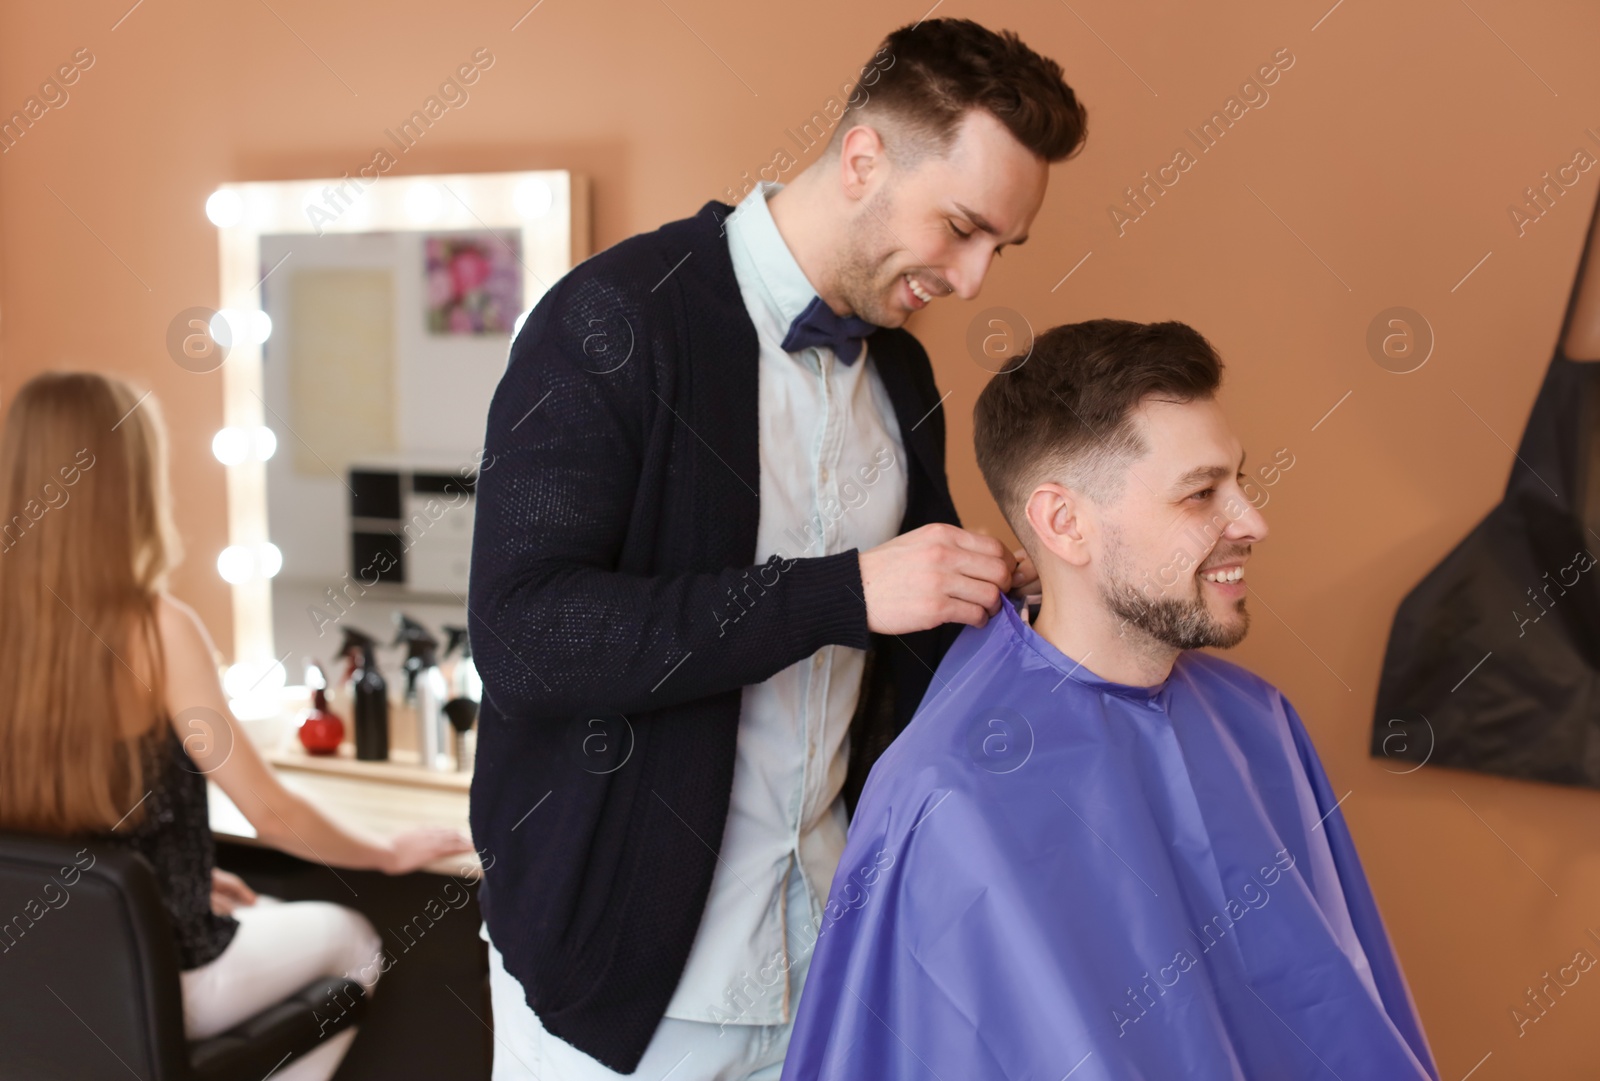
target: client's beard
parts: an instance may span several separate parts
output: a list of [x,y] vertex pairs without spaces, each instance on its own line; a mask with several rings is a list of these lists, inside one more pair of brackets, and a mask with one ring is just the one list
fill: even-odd
[[1188,600],[1162,596],[1152,599],[1139,590],[1130,578],[1124,576],[1120,562],[1112,559],[1100,584],[1100,593],[1109,610],[1158,641],[1175,649],[1184,650],[1206,647],[1230,648],[1243,640],[1249,628],[1249,616],[1242,597],[1236,602],[1236,610],[1242,618],[1235,625],[1224,624],[1213,617],[1200,593]]

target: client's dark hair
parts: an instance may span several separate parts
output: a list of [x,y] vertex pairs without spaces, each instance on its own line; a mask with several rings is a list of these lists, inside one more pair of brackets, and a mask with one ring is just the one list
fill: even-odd
[[1123,320],[1099,319],[1056,327],[1036,337],[1030,354],[994,376],[981,392],[974,409],[975,445],[978,464],[992,495],[1021,541],[1032,539],[1024,511],[1027,498],[1039,483],[1051,479],[1102,503],[1115,500],[1122,490],[1127,466],[1149,451],[1135,431],[1131,413],[1147,397],[1183,402],[1212,397],[1220,386],[1223,363],[1207,340],[1188,325],[1174,321],[1146,324]]
[[942,18],[903,27],[889,34],[866,65],[834,132],[829,149],[836,149],[844,132],[859,123],[887,118],[895,133],[882,133],[892,159],[909,164],[928,154],[948,151],[968,110],[983,109],[999,120],[1024,147],[1049,163],[1067,159],[1081,150],[1086,134],[1086,111],[1064,79],[1060,64],[1031,50],[1011,31],[994,32],[971,20]]

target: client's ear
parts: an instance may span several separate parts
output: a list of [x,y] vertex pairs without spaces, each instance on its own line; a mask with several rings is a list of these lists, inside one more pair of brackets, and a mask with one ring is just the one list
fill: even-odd
[[1088,564],[1090,553],[1084,530],[1082,498],[1075,492],[1055,482],[1044,482],[1034,489],[1025,506],[1025,513],[1030,527],[1042,546],[1062,561],[1077,566]]

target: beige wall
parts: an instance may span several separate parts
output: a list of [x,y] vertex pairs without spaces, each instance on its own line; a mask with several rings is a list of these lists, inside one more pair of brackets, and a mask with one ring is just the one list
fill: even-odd
[[[1528,985],[1571,958],[1600,924],[1600,794],[1430,769],[1399,777],[1365,754],[1386,627],[1401,596],[1495,502],[1557,332],[1600,174],[1592,170],[1520,237],[1506,211],[1522,190],[1600,135],[1599,12],[1574,2],[1389,5],[1334,4],[1188,6],[948,0],[937,14],[982,16],[1059,59],[1090,109],[1090,143],[1080,159],[1059,167],[1030,245],[1005,253],[977,304],[941,303],[916,324],[949,395],[952,483],[968,523],[1002,530],[970,454],[970,406],[986,375],[966,354],[966,329],[978,310],[1003,303],[1041,327],[1094,316],[1186,319],[1212,339],[1230,365],[1226,403],[1256,463],[1285,446],[1296,463],[1270,491],[1271,536],[1252,565],[1256,630],[1235,655],[1285,688],[1317,738],[1352,823],[1446,1077],[1505,1078],[1591,1077],[1600,972],[1587,976],[1521,1038],[1509,1015]],[[212,566],[224,538],[222,471],[208,450],[221,416],[219,376],[192,376],[167,359],[163,334],[181,308],[216,303],[216,244],[202,202],[218,182],[337,174],[366,162],[383,137],[479,46],[497,57],[464,106],[442,118],[397,173],[567,167],[594,178],[596,247],[692,211],[766,163],[869,55],[888,28],[917,19],[923,7],[829,1],[787,7],[702,0],[546,0],[513,31],[522,3],[237,3],[147,0],[113,30],[132,0],[6,5],[0,12],[0,110],[7,114],[81,46],[96,57],[65,103],[0,159],[0,395],[43,367],[98,365],[135,376],[164,400],[174,434],[176,487],[190,559],[176,583],[228,648],[228,597]],[[1198,125],[1281,47],[1296,57],[1270,94],[1120,237],[1106,210],[1141,172],[1165,163]],[[1393,304],[1420,310],[1439,342],[1426,367],[1403,377],[1378,368],[1363,346],[1369,320]]]

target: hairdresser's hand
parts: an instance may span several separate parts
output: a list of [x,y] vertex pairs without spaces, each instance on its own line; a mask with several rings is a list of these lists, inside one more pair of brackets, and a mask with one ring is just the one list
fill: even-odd
[[1025,549],[1019,547],[1013,553],[1016,560],[1016,567],[1013,573],[1009,591],[1010,595],[1019,599],[1025,598],[1030,595],[1039,593],[1039,575],[1030,557]]
[[1013,579],[1016,559],[997,539],[976,534],[948,524],[934,523],[919,528],[859,554],[869,630],[880,633],[902,634],[931,628],[951,622],[981,626],[998,610]]
[[417,870],[442,857],[472,850],[472,843],[467,835],[456,829],[430,827],[410,830],[393,836],[388,843],[389,855],[381,869],[391,875],[405,874]]
[[226,916],[231,915],[236,908],[254,905],[257,900],[257,894],[238,876],[215,867],[212,874],[211,907],[215,915]]

